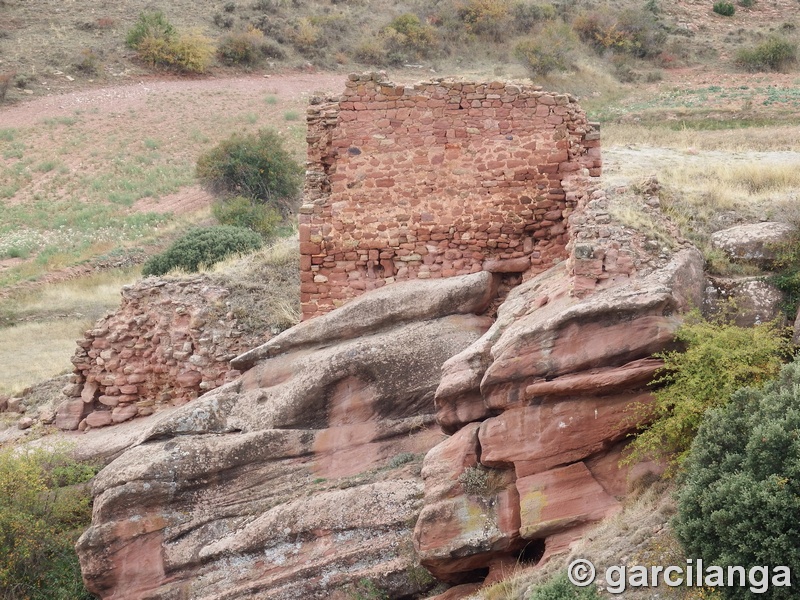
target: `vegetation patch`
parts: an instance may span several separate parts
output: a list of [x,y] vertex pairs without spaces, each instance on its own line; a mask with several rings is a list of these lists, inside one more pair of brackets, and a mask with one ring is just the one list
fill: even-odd
[[96,469],[72,460],[64,449],[53,453],[42,450],[19,451],[10,447],[0,451],[0,597],[12,600],[88,600],[94,597],[84,589],[74,543],[91,521],[91,504],[88,487],[84,484],[95,475]]
[[[725,406],[708,411],[685,463],[683,485],[678,494],[678,515],[675,521],[676,534],[689,555],[721,567],[742,566],[745,570],[763,565],[787,566],[795,573],[800,572],[800,547],[796,530],[796,515],[800,509],[800,363],[796,360],[781,370],[777,379],[760,388],[745,388],[736,392]],[[746,586],[717,588],[723,598],[742,600],[757,597]],[[774,599],[792,598],[797,595],[791,588],[770,586],[767,596]]]
[[677,333],[676,340],[684,346],[684,351],[669,351],[657,355],[665,361],[653,384],[662,386],[654,392],[656,405],[638,407],[638,415],[643,423],[652,421],[648,428],[637,436],[630,446],[631,453],[625,460],[629,465],[648,457],[666,458],[674,469],[686,460],[691,444],[708,409],[724,406],[735,391],[744,386],[761,386],[774,377],[791,353],[790,341],[774,322],[747,328],[740,327],[721,321],[706,322],[696,312],[690,314]]
[[263,242],[260,235],[248,229],[226,225],[222,226],[199,228],[193,230],[177,240],[164,252],[152,257],[143,265],[142,276],[163,275],[174,269],[180,269],[190,272],[196,272],[203,266],[210,266],[231,255],[248,253],[260,248]]

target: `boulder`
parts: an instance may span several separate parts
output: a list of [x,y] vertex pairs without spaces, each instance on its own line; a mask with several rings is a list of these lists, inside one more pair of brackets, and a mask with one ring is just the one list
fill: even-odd
[[418,280],[400,283],[373,291],[355,298],[332,313],[303,322],[270,340],[266,343],[231,360],[231,366],[241,371],[247,370],[260,360],[282,353],[316,344],[321,340],[338,341],[355,338],[396,324],[432,319],[453,314],[481,313],[495,296],[497,287],[497,279],[487,271],[470,275],[432,280]]
[[781,291],[760,277],[734,278],[728,278],[708,276],[703,305],[703,314],[707,317],[713,317],[722,314],[732,314],[734,323],[741,327],[749,327],[774,320],[782,317],[781,305],[784,299]]
[[739,225],[713,233],[711,237],[712,247],[721,250],[733,261],[752,264],[767,270],[771,269],[774,265],[777,250],[780,244],[789,242],[795,231],[794,227],[786,223],[776,222],[763,222],[761,223]]
[[77,430],[80,423],[88,413],[87,407],[89,406],[81,399],[79,398],[74,400],[68,400],[61,403],[56,411],[55,426],[59,429],[68,431]]
[[[412,548],[412,528],[422,507],[423,484],[419,474],[420,458],[443,438],[434,420],[433,397],[444,361],[470,345],[487,330],[490,320],[470,314],[441,315],[435,318],[397,323],[389,319],[358,338],[307,338],[287,353],[260,357],[243,376],[156,420],[136,445],[116,459],[95,478],[93,522],[77,546],[86,585],[101,598],[210,599],[260,598],[277,600],[346,598],[362,580],[372,580],[393,597],[421,594],[432,585],[428,579],[410,576],[417,561]],[[322,335],[352,327],[335,321],[338,311],[331,312]],[[418,308],[422,315],[446,313],[445,300],[436,311]],[[346,310],[343,318],[350,324],[359,320]],[[450,309],[461,310],[464,303],[453,302]],[[468,451],[460,460],[469,464]]]

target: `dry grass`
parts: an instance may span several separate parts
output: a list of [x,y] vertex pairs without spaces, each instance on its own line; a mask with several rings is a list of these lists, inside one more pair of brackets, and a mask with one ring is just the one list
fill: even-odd
[[0,330],[0,393],[17,394],[27,387],[43,380],[71,370],[70,359],[75,349],[76,341],[91,323],[84,319],[63,319],[65,320],[37,323],[26,323]]
[[752,151],[800,151],[800,126],[753,127],[738,129],[725,129],[713,131],[702,131],[694,129],[673,129],[626,123],[606,123],[602,131],[604,146],[624,146],[629,145],[681,149],[694,149],[700,151],[722,151],[729,152]]

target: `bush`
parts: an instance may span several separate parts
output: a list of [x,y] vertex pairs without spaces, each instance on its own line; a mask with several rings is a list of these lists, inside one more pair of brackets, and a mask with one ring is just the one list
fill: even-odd
[[0,102],[4,102],[9,88],[17,73],[11,70],[10,72],[0,73]]
[[570,582],[565,574],[562,573],[544,584],[537,587],[529,597],[528,595],[528,600],[600,600],[600,596],[595,586],[591,585],[583,588],[577,587]]
[[468,0],[459,7],[457,13],[467,33],[473,34],[499,42],[507,35],[511,21],[511,4],[506,0]]
[[612,50],[627,53],[640,58],[655,56],[661,52],[666,39],[666,35],[653,13],[645,10],[628,9],[617,12],[602,10],[583,11],[573,20],[573,28],[581,39],[600,51]]
[[754,6],[755,4],[755,0],[738,0],[738,5],[746,8],[750,8]]
[[735,13],[735,7],[732,3],[728,2],[716,2],[713,6],[713,12],[714,12],[723,16],[733,16]]
[[218,56],[221,61],[228,64],[236,64],[253,65],[258,63],[264,56],[262,49],[265,43],[265,38],[263,32],[251,26],[245,31],[233,33],[222,38],[217,51]]
[[572,53],[576,42],[574,34],[566,24],[558,24],[543,28],[539,34],[532,38],[519,42],[514,49],[514,56],[527,70],[531,76],[543,76],[553,71],[560,70],[567,70],[570,66]]
[[406,13],[395,18],[387,27],[398,34],[396,43],[420,57],[425,57],[430,55],[436,47],[436,33],[434,28],[429,25],[424,25],[416,15],[410,13]]
[[250,252],[259,249],[262,244],[262,237],[252,230],[224,225],[220,226],[200,228],[192,230],[174,242],[164,253],[151,257],[145,264],[142,272],[144,276],[163,275],[176,268],[195,273],[202,267],[210,266],[233,254]]
[[768,282],[778,288],[782,293],[784,298],[781,307],[788,321],[794,321],[800,304],[800,232],[796,231],[791,237],[788,242],[776,248],[776,259],[774,268],[775,273],[766,278]]
[[[800,511],[800,361],[796,360],[781,370],[778,378],[761,389],[746,388],[736,392],[726,406],[708,412],[692,446],[678,498],[678,512],[674,525],[675,532],[689,556],[703,559],[706,563],[724,567],[741,565],[748,571],[752,566],[788,566],[794,574],[800,573],[800,537],[797,533],[797,515]],[[771,587],[766,595],[752,594],[747,587],[723,587],[717,589],[725,599],[752,599],[762,597],[773,599],[796,598],[796,593],[791,588]]]
[[765,71],[782,71],[797,60],[797,45],[779,36],[771,36],[768,40],[753,48],[739,50],[736,57],[736,63],[739,67],[752,72]]
[[173,40],[177,38],[177,32],[174,27],[166,18],[162,11],[148,13],[141,13],[136,23],[127,34],[126,39],[126,44],[130,47],[137,50],[142,42],[148,38],[153,38],[168,41]]
[[82,531],[89,525],[91,518],[91,504],[88,489],[81,485],[94,475],[96,469],[71,460],[63,450],[51,454],[40,449],[20,453],[11,447],[0,451],[0,597],[7,599],[52,600],[80,600],[94,598],[84,588],[74,544]]
[[214,48],[209,38],[198,32],[193,32],[179,35],[175,29],[161,12],[142,13],[134,26],[128,33],[126,40],[127,45],[135,49],[140,59],[151,66],[171,67],[185,72],[203,73],[208,67],[214,54]]
[[280,214],[272,207],[256,202],[249,198],[239,196],[214,202],[212,210],[214,216],[220,224],[249,229],[259,234],[263,237],[268,237],[272,235],[277,225],[281,220]]
[[790,353],[790,342],[773,322],[749,328],[744,328],[721,322],[705,322],[696,313],[689,315],[675,338],[685,346],[685,352],[673,351],[657,355],[664,359],[664,366],[654,384],[665,384],[656,391],[654,407],[640,407],[639,417],[644,421],[652,419],[652,424],[633,441],[627,462],[632,462],[649,456],[669,459],[673,468],[681,464],[688,453],[690,445],[707,410],[725,405],[735,390],[745,386],[759,386],[775,376]]
[[291,210],[293,202],[299,193],[303,170],[284,148],[282,139],[272,130],[262,130],[255,134],[245,135],[235,134],[198,158],[196,172],[201,181],[217,193],[246,196],[271,205],[285,215]]
[[554,20],[558,14],[553,4],[541,4],[524,1],[520,1],[513,5],[512,11],[513,23],[516,30],[523,33],[527,33],[535,26],[544,21]]

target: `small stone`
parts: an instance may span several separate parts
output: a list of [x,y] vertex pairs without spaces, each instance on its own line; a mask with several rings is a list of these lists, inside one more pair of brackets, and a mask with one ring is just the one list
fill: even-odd
[[18,421],[17,425],[18,429],[23,430],[29,429],[34,424],[34,420],[30,417],[23,417]]

